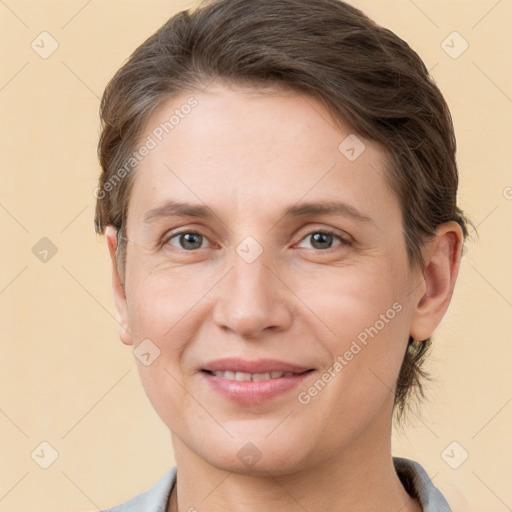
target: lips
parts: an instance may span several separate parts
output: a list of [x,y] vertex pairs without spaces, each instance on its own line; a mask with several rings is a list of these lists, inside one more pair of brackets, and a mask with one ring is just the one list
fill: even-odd
[[300,374],[311,369],[308,367],[273,359],[269,359],[247,360],[239,358],[224,358],[208,362],[202,369],[209,372],[228,372],[254,374],[264,374],[274,372],[278,372]]
[[227,398],[240,404],[258,404],[269,400],[294,388],[311,374],[314,369],[273,359],[262,359],[253,361],[236,358],[225,358],[210,362],[201,369],[202,374],[213,390]]
[[291,377],[298,374],[292,372],[274,371],[262,373],[249,373],[245,372],[223,371],[212,371],[211,374],[215,376],[224,378],[229,380],[244,381],[254,381],[259,380],[274,379],[284,377]]

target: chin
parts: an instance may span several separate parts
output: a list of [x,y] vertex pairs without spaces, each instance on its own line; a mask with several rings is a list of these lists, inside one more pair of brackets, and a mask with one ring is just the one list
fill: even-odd
[[[311,461],[308,448],[302,440],[285,439],[282,435],[271,439],[272,433],[269,438],[265,438],[268,433],[268,429],[263,436],[254,435],[236,436],[228,442],[219,443],[219,439],[202,439],[202,443],[206,445],[195,451],[197,455],[211,465],[223,470],[239,474],[268,477],[269,473],[274,476],[294,473],[306,467]],[[215,445],[215,450],[210,449]]]

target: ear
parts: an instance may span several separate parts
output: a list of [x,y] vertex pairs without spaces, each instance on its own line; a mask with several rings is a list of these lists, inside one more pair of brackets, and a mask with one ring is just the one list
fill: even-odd
[[117,231],[114,226],[106,226],[105,235],[111,260],[112,286],[113,296],[115,305],[119,319],[119,335],[122,342],[127,345],[133,345],[129,323],[129,319],[127,303],[125,292],[125,288],[119,274],[116,258],[117,240]]
[[454,221],[450,221],[439,226],[436,230],[436,237],[428,243],[424,252],[425,266],[422,273],[422,282],[415,293],[413,317],[411,323],[410,335],[414,340],[423,341],[430,337],[441,321],[450,303],[459,269],[462,252],[463,235],[461,227]]

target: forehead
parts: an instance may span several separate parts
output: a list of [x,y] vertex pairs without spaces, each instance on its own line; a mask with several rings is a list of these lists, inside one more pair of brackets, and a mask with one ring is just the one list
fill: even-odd
[[348,204],[359,205],[378,215],[384,208],[397,214],[398,202],[385,180],[386,152],[379,144],[356,135],[349,125],[333,118],[325,106],[313,98],[287,90],[259,90],[218,84],[203,91],[180,94],[160,106],[149,119],[139,140],[139,146],[145,144],[153,146],[136,168],[130,201],[129,216],[142,220],[147,212],[169,200],[203,203],[214,210],[248,215],[281,213],[282,208],[303,198],[309,202],[321,200],[330,201],[342,200]]

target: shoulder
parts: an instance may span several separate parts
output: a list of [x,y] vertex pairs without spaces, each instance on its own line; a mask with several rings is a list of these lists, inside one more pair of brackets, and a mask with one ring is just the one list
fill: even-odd
[[418,499],[422,506],[424,512],[451,512],[451,509],[443,495],[434,485],[423,467],[418,462],[404,458],[394,457],[393,462],[397,473],[401,481],[408,493]]
[[158,482],[150,489],[140,494],[121,504],[106,510],[103,512],[165,512],[167,508],[168,500],[172,489],[176,481],[176,466],[174,466],[162,476]]

